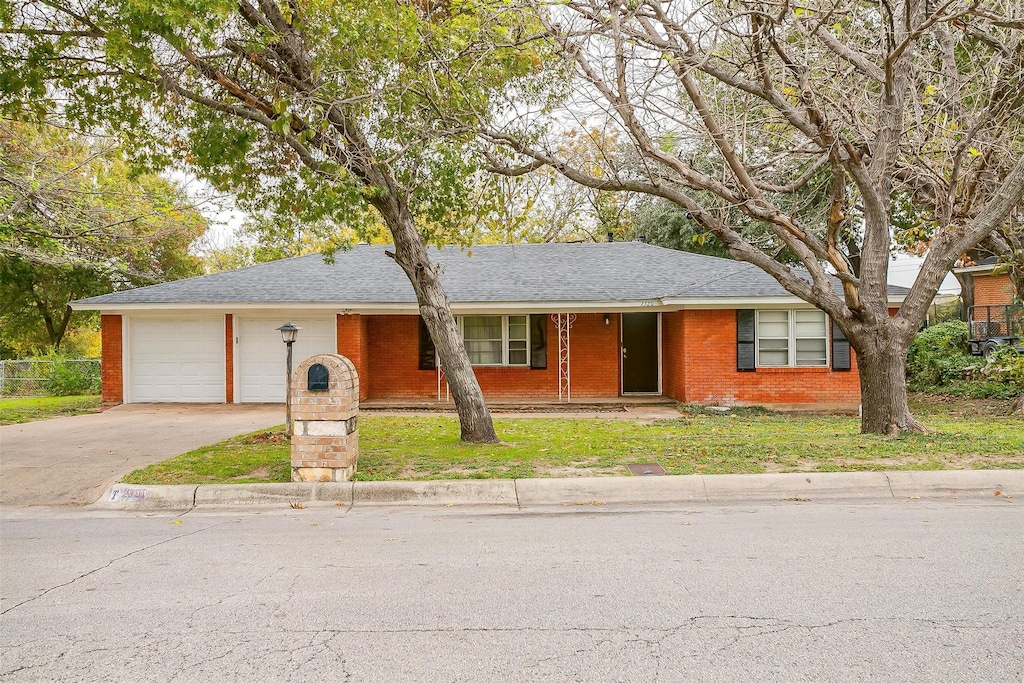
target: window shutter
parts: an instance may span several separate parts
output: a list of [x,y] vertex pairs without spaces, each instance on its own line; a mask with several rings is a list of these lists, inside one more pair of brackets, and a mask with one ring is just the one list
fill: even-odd
[[436,356],[435,347],[425,322],[422,317],[418,317],[419,325],[419,370],[432,370],[436,369]]
[[851,371],[851,356],[850,345],[844,334],[834,320],[832,322],[832,369],[835,371]]
[[530,323],[531,353],[530,365],[531,369],[547,369],[546,339],[547,317],[545,314],[530,314]]
[[756,370],[755,349],[755,311],[751,309],[740,309],[736,311],[737,329],[737,370],[747,372]]

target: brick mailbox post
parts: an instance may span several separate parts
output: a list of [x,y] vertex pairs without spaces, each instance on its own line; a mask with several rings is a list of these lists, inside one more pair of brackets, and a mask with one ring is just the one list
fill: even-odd
[[347,481],[355,471],[358,457],[358,431],[357,427],[359,382],[355,367],[349,359],[336,354],[320,354],[303,361],[292,375],[290,388],[292,425],[291,448],[292,481],[314,482]]

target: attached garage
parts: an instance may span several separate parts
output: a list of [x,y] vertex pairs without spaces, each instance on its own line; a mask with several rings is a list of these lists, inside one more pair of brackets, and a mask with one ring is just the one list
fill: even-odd
[[159,402],[175,402],[216,403],[225,401],[225,357],[223,316],[199,316],[158,319],[159,318],[128,317],[126,335],[129,361],[125,370],[126,401],[134,403]]
[[322,353],[335,353],[337,349],[335,316],[286,318],[280,315],[273,317],[251,317],[239,316],[235,318],[236,352],[236,400],[245,403],[283,403],[285,395],[286,348],[277,329],[285,322],[291,322],[302,328],[293,347],[293,367],[310,356]]

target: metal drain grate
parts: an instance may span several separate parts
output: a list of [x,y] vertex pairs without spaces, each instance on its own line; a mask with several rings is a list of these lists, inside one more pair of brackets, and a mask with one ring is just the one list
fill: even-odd
[[656,463],[648,463],[644,464],[631,464],[626,466],[633,475],[642,476],[651,476],[666,475],[665,469],[660,465]]

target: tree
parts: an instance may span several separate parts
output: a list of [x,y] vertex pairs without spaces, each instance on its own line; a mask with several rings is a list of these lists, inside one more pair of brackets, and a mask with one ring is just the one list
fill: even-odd
[[5,343],[21,352],[59,351],[73,320],[90,320],[89,314],[72,312],[68,302],[128,286],[146,284],[199,274],[199,260],[188,252],[189,246],[206,230],[206,223],[179,185],[154,175],[136,175],[112,141],[90,139],[61,128],[0,122],[0,315]]
[[[997,5],[981,2],[904,0],[876,3],[857,0],[815,0],[769,4],[754,0],[715,1],[698,5],[647,0],[570,0],[552,5],[530,0],[550,42],[565,57],[560,69],[573,72],[574,83],[560,91],[562,110],[555,110],[539,95],[531,113],[498,126],[483,118],[482,132],[493,144],[492,167],[514,175],[546,165],[579,183],[596,189],[638,192],[674,202],[725,245],[732,257],[752,263],[774,276],[786,290],[830,314],[857,352],[863,405],[862,432],[893,433],[924,430],[909,410],[905,382],[906,352],[942,279],[963,252],[991,234],[1024,197],[1024,50],[1020,0]],[[554,141],[573,120],[566,109],[596,111],[616,124],[640,162],[594,174],[559,153]],[[930,216],[938,227],[919,277],[895,315],[888,312],[887,267],[901,201]],[[790,250],[806,272],[795,270],[752,242],[735,216],[764,225],[778,244]],[[794,198],[811,183],[824,187],[827,211],[820,221]],[[834,290],[830,270],[843,286]]]
[[90,0],[71,2],[57,0],[42,6],[31,1],[9,5],[2,61],[5,91],[18,94],[22,103],[67,97],[67,116],[117,127],[156,162],[165,154],[179,154],[219,190],[232,190],[242,203],[259,198],[274,208],[361,229],[372,206],[391,233],[396,248],[391,256],[408,276],[455,400],[464,441],[497,441],[488,411],[446,297],[425,246],[458,213],[466,195],[465,179],[475,170],[466,125],[447,126],[440,113],[485,107],[490,92],[512,77],[535,71],[538,60],[535,49],[518,49],[525,30],[518,13],[491,12],[486,3],[374,0],[262,0],[178,2],[174,0]]

